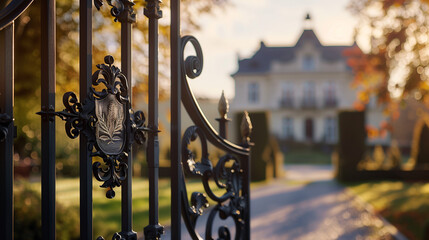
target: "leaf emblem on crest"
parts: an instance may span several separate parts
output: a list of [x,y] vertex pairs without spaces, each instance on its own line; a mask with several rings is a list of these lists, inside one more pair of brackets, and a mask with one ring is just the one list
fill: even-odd
[[124,118],[123,113],[117,104],[116,105],[113,101],[108,104],[107,110],[107,114],[103,112],[102,116],[99,120],[99,139],[103,141],[107,141],[107,144],[111,144],[116,141],[120,141],[123,127],[122,123]]

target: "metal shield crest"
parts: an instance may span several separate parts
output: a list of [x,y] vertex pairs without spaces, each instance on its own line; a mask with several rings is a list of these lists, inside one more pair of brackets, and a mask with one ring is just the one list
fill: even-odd
[[116,96],[112,94],[108,94],[105,98],[101,99],[96,99],[95,104],[95,109],[96,115],[98,120],[96,124],[96,140],[99,147],[105,154],[112,155],[116,155],[120,154],[123,148],[125,141],[125,128],[124,124],[125,118],[125,110],[124,105],[117,100]]

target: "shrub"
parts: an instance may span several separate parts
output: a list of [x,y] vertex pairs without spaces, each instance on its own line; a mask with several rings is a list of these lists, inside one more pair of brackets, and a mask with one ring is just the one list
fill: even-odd
[[397,141],[393,140],[392,140],[391,145],[388,151],[387,161],[388,163],[388,169],[400,169],[402,164],[402,158],[401,154]]
[[[254,144],[251,149],[251,181],[261,181],[273,178],[273,166],[268,162],[264,160],[263,154],[266,148],[269,143],[269,131],[266,113],[264,112],[251,112],[249,114],[253,127],[252,132],[250,136],[251,140]],[[241,120],[243,116],[243,113],[238,113],[237,115],[236,128],[238,132],[237,136],[241,139],[237,142],[242,142],[240,130]]]
[[378,145],[376,145],[373,152],[373,161],[374,161],[376,165],[376,169],[381,169],[385,161],[386,155],[384,151],[382,146]]
[[[15,240],[29,240],[27,239],[37,240],[42,239],[41,226],[41,200],[40,193],[36,190],[27,182],[22,181],[17,183],[14,188],[14,224]],[[75,207],[66,207],[56,202],[56,238],[64,240],[76,240],[80,239],[79,234],[79,210]]]
[[429,165],[429,148],[427,147],[429,140],[429,116],[425,115],[416,124],[414,131],[412,147],[412,157],[415,161],[415,169],[427,169]]

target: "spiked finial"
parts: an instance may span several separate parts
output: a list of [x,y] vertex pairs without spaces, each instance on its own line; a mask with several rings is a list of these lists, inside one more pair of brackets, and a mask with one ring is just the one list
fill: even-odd
[[311,15],[310,17],[310,13],[307,13],[305,18],[304,21],[304,29],[306,30],[310,30],[313,28],[312,24],[313,26]]
[[227,99],[225,98],[224,91],[222,91],[222,94],[218,104],[218,110],[221,118],[225,119],[227,118],[227,114],[229,111],[229,104]]
[[247,111],[244,111],[244,113],[241,124],[241,134],[243,139],[243,143],[244,143],[248,144],[250,141],[250,135],[252,131],[253,126],[252,125],[249,115]]

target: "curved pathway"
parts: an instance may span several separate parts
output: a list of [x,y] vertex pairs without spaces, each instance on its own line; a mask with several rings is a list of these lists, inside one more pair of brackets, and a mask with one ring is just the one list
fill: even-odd
[[[332,179],[332,166],[314,165],[285,165],[286,176],[269,184],[252,189],[251,214],[252,218],[251,227],[252,239],[264,239],[321,240],[342,239],[346,240],[353,239],[406,239],[391,225],[370,211],[368,207],[357,199],[342,186]],[[196,225],[200,232],[205,233],[203,224],[208,211],[197,221],[202,225]],[[234,222],[217,220],[217,226],[224,225],[232,226]],[[189,239],[186,233],[186,228],[182,227],[183,239]],[[170,239],[168,228],[162,239]]]

